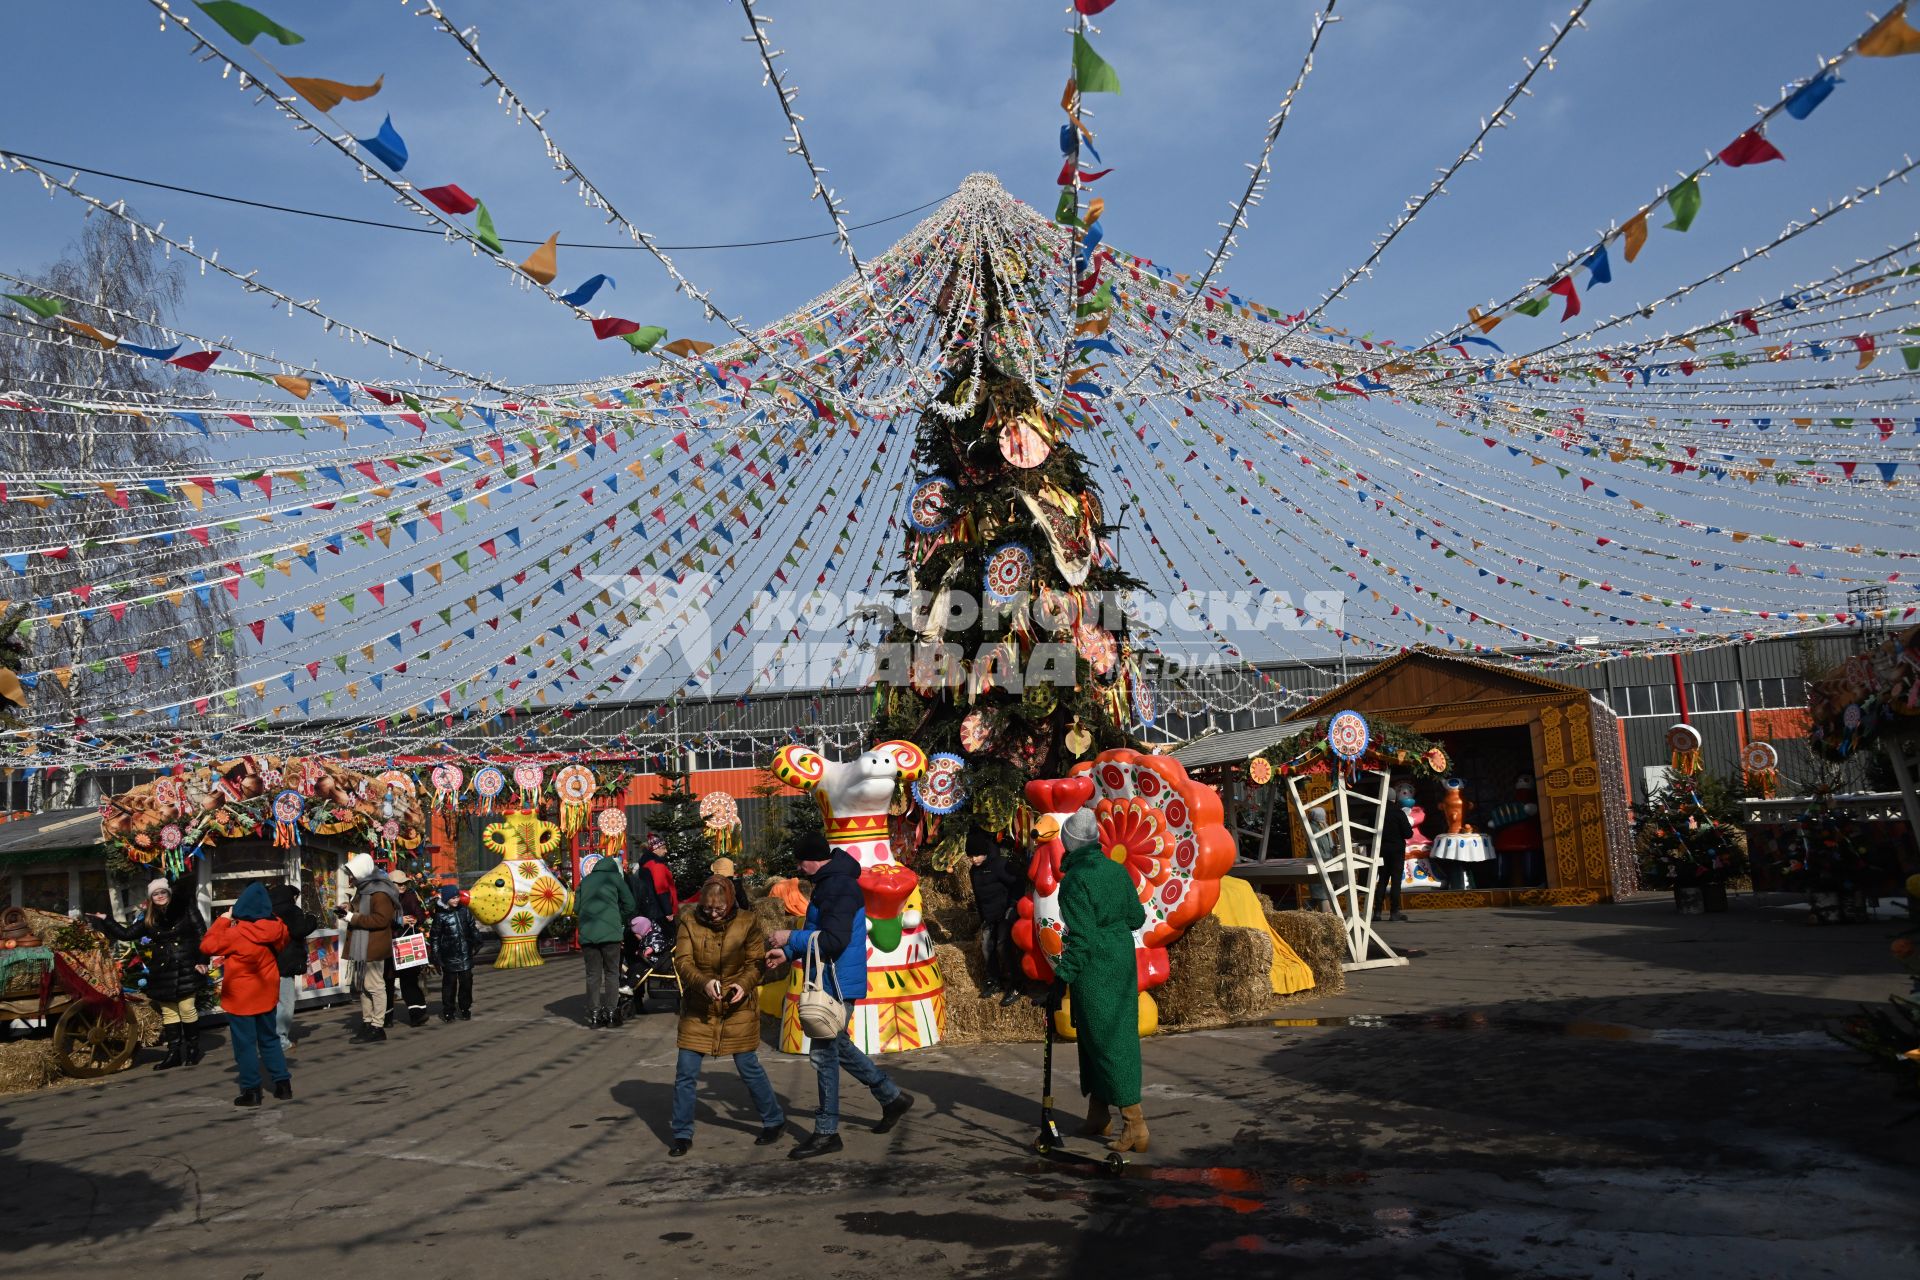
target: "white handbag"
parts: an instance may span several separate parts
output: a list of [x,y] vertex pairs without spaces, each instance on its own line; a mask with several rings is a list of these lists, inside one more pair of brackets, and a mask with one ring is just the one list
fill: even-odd
[[823,979],[823,965],[819,955],[817,931],[809,940],[803,989],[798,1002],[798,1021],[803,1031],[812,1039],[829,1041],[837,1038],[845,1028],[848,1016],[845,1003],[825,990]]

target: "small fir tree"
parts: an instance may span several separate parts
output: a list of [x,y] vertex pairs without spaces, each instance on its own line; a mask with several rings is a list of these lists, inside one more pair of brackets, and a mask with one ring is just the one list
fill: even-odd
[[771,801],[775,818],[758,844],[754,866],[760,883],[797,875],[795,852],[801,838],[808,833],[824,832],[824,817],[817,803],[809,794],[789,792],[768,774],[766,779],[754,788],[755,795]]
[[1653,792],[1645,804],[1637,807],[1636,847],[1640,858],[1643,883],[1651,888],[1689,888],[1746,875],[1748,867],[1746,835],[1738,823],[1739,800],[1734,787],[1714,774],[1703,773],[1692,777],[1676,776]]
[[662,838],[666,846],[666,857],[683,898],[696,891],[706,878],[713,854],[697,799],[689,786],[687,771],[675,751],[658,772],[663,781],[662,790],[647,814],[648,830]]

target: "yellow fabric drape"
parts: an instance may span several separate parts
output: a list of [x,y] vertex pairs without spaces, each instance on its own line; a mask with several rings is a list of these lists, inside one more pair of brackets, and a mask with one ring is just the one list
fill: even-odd
[[1257,929],[1267,933],[1273,945],[1273,959],[1271,969],[1271,986],[1276,994],[1287,995],[1310,989],[1316,985],[1311,969],[1267,923],[1259,895],[1248,882],[1229,876],[1220,880],[1221,892],[1211,912],[1224,926]]

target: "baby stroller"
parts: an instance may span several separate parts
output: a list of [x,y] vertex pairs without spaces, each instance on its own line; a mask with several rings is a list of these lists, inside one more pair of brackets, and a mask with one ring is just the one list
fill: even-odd
[[670,942],[663,929],[657,928],[649,917],[643,915],[632,918],[622,949],[622,966],[619,992],[622,1017],[648,1013],[645,1002],[649,982],[671,983],[677,995],[679,982],[672,966]]

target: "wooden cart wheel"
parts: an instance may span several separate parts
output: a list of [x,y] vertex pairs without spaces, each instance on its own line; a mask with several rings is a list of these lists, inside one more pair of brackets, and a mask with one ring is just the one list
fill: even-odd
[[130,1063],[140,1043],[140,1033],[137,1019],[130,1009],[117,1018],[77,1000],[62,1013],[54,1029],[53,1044],[56,1064],[64,1075],[75,1078],[97,1078],[122,1070]]

